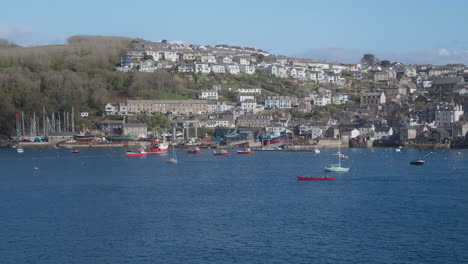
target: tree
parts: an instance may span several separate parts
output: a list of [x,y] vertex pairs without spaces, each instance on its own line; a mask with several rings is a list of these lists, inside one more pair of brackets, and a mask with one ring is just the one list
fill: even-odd
[[387,68],[391,66],[392,62],[388,60],[382,60],[380,63],[381,66]]
[[367,66],[371,66],[377,63],[378,61],[378,60],[375,56],[374,54],[364,54],[362,60],[361,58],[361,63],[362,63]]

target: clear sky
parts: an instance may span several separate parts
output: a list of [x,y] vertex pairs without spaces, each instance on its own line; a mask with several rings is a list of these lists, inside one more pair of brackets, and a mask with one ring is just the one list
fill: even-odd
[[396,60],[408,63],[435,63],[460,62],[468,64],[468,0],[462,0],[350,0],[320,1],[280,0],[191,1],[179,0],[169,1],[147,0],[131,1],[111,0],[13,0],[0,3],[0,38],[7,38],[21,45],[62,44],[67,37],[78,34],[137,37],[153,41],[164,39],[171,41],[180,40],[186,43],[203,44],[232,44],[262,48],[272,53],[294,56],[304,56],[332,61],[357,62],[364,52],[375,53],[379,58]]

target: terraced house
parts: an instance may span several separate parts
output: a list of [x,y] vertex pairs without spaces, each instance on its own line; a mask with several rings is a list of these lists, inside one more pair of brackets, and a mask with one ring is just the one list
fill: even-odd
[[208,106],[206,100],[127,100],[127,104],[128,114],[132,115],[133,114],[150,113],[148,114],[161,113],[182,114],[186,115],[191,114],[203,114],[207,113]]

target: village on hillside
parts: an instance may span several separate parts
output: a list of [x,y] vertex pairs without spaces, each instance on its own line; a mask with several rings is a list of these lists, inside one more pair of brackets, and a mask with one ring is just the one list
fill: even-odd
[[[337,143],[352,147],[397,146],[432,147],[445,148],[467,146],[468,116],[465,111],[468,107],[468,85],[464,78],[468,73],[468,67],[462,64],[442,65],[410,65],[378,59],[373,54],[365,54],[360,64],[348,64],[272,55],[262,49],[225,45],[216,46],[135,40],[122,58],[116,70],[130,74],[136,71],[151,74],[162,70],[191,75],[245,75],[266,74],[272,78],[286,79],[308,88],[298,94],[289,94],[278,89],[273,91],[268,87],[249,85],[232,86],[221,83],[215,83],[199,91],[198,97],[184,100],[153,100],[149,98],[125,98],[108,102],[103,111],[105,118],[97,123],[90,132],[102,136],[129,136],[142,139],[156,137],[176,141],[181,144],[198,144],[215,141],[221,144],[233,144],[249,142],[251,146],[264,139],[281,138],[281,142],[276,142],[275,147],[288,148],[288,146],[313,145],[324,147],[336,147]],[[171,121],[170,127],[157,131],[144,122],[127,121],[143,115],[152,116],[163,114]],[[225,93],[233,95],[228,98]]]

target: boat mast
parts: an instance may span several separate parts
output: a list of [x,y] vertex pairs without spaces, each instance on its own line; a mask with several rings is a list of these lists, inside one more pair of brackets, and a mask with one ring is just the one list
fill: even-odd
[[43,137],[46,137],[46,115],[45,108],[43,105]]
[[75,132],[74,119],[74,109],[72,105],[71,124],[72,131],[73,133]]
[[21,117],[22,126],[21,124],[22,133],[21,133],[23,137],[25,134],[25,128],[24,117],[24,113],[23,111],[21,112],[22,118]]
[[341,167],[341,154],[342,156],[341,151],[341,138],[340,136],[339,146],[339,150],[338,154],[339,160],[339,167]]
[[17,112],[15,113],[16,123],[16,139],[18,142],[21,135],[21,129],[20,125],[21,127],[19,116],[19,112]]

